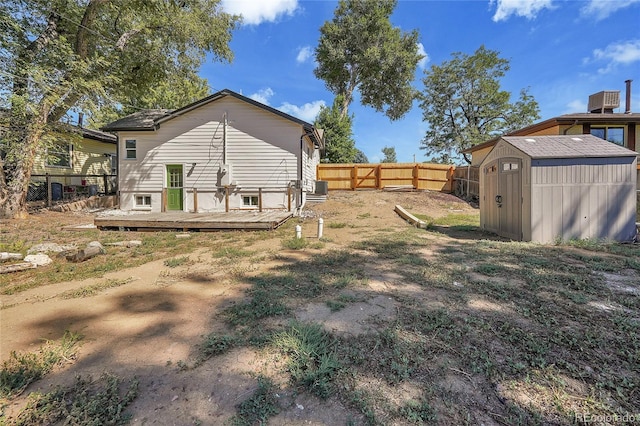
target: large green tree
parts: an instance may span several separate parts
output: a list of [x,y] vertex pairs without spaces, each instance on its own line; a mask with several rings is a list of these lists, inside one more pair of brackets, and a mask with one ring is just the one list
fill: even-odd
[[335,98],[332,107],[322,106],[314,124],[316,127],[324,130],[325,146],[325,155],[323,161],[330,163],[350,163],[354,161],[357,151],[352,135],[352,115],[342,116],[340,109],[342,102],[342,98],[340,95]]
[[461,155],[470,164],[470,158],[461,151],[500,135],[512,131],[530,124],[539,118],[539,106],[526,89],[521,89],[519,100],[510,102],[510,92],[501,90],[500,80],[510,68],[509,61],[499,57],[499,52],[487,49],[482,45],[472,56],[458,52],[453,54],[453,58],[438,65],[433,65],[429,70],[425,70],[424,91],[421,96],[421,107],[423,111],[423,118],[429,126],[420,148],[427,150],[427,155],[438,156],[446,162]]
[[388,147],[386,146],[382,148],[382,152],[384,156],[382,160],[381,159],[381,163],[397,163],[397,157],[395,147]]
[[3,119],[3,158],[0,170],[0,217],[20,217],[26,215],[25,199],[31,172],[36,155],[42,152],[50,134],[60,127],[61,118],[73,110],[91,112],[106,104],[116,104],[143,97],[151,88],[178,75],[192,75],[210,52],[215,60],[230,61],[233,56],[229,46],[232,31],[239,21],[239,17],[223,13],[218,0],[14,0],[0,3],[0,107],[8,116]]
[[193,71],[187,74],[171,75],[151,87],[144,93],[132,95],[121,94],[117,103],[107,102],[90,116],[91,127],[98,128],[117,119],[143,109],[176,109],[182,107],[205,97],[210,93],[208,81]]
[[422,56],[418,51],[418,34],[416,30],[406,33],[391,24],[390,17],[396,6],[396,0],[341,0],[335,11],[333,20],[325,22],[321,28],[319,43],[315,51],[317,66],[314,72],[317,78],[324,80],[327,87],[331,92],[342,97],[341,114],[347,116],[349,107],[357,90],[360,94],[361,104],[373,107],[376,111],[383,112],[392,120],[399,119],[409,111],[417,93],[411,84],[414,78],[416,67]]

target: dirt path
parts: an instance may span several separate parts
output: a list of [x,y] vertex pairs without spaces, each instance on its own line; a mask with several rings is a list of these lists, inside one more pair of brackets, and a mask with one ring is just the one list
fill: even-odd
[[[76,361],[68,364],[30,387],[29,391],[46,391],[56,384],[70,383],[77,374],[98,376],[107,371],[126,377],[136,376],[140,381],[139,396],[128,409],[133,415],[132,424],[221,424],[234,415],[238,403],[249,396],[256,386],[255,375],[261,373],[278,376],[271,363],[253,349],[241,348],[207,361],[196,369],[180,368],[194,363],[198,346],[205,335],[215,330],[225,330],[225,325],[217,315],[225,307],[242,300],[248,284],[229,275],[229,264],[211,258],[212,247],[203,247],[189,255],[190,262],[170,269],[161,258],[141,266],[107,274],[103,278],[63,283],[36,288],[9,296],[3,295],[0,313],[0,356],[6,360],[11,351],[34,351],[46,339],[58,339],[68,330],[81,333],[84,339]],[[336,192],[323,204],[309,206],[308,217],[303,223],[304,235],[312,241],[316,231],[317,217],[324,217],[327,243],[323,250],[347,248],[350,243],[370,237],[373,229],[401,230],[408,226],[392,210],[397,203],[413,212],[437,217],[453,212],[473,212],[472,208],[453,197],[442,194],[369,192]],[[397,304],[389,295],[400,276],[385,272],[383,263],[368,271],[367,298],[334,315],[322,303],[299,306],[296,315],[299,319],[323,322],[333,331],[372,332],[367,318],[374,317],[379,321],[392,320]],[[349,416],[346,408],[333,400],[323,401],[311,396],[288,394],[286,390],[280,395],[290,408],[271,420],[269,424],[341,424]],[[241,267],[249,277],[313,255],[313,249],[302,252],[281,250],[278,239],[257,240],[245,248],[265,255],[259,264],[249,259],[233,263],[234,268]],[[125,284],[88,297],[64,298],[70,290],[83,288],[107,280],[122,280]],[[18,398],[6,411],[11,414],[24,404],[24,398]]]

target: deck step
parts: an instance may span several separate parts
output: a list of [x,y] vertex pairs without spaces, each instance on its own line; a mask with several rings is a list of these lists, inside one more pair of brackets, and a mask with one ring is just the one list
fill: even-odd
[[316,194],[312,193],[307,193],[306,196],[306,202],[309,203],[322,203],[326,201],[327,199],[327,195]]

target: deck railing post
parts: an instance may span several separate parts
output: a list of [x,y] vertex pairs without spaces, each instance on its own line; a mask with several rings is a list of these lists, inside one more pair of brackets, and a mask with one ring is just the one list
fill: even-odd
[[103,174],[103,185],[104,189],[103,191],[106,196],[109,193],[108,188],[108,176],[105,172],[105,174]]
[[290,213],[291,209],[292,202],[291,197],[291,188],[289,185],[287,188],[288,210]]
[[193,188],[193,201],[194,205],[193,210],[194,208],[194,213],[197,213],[198,211],[198,192],[197,188]]
[[259,212],[262,212],[263,208],[262,190],[262,188],[259,188],[258,191],[258,204]]
[[166,212],[167,206],[167,188],[163,188],[162,190],[161,201],[161,212]]
[[229,195],[230,190],[229,186],[225,186],[225,212],[227,212],[228,213],[230,208],[229,207]]

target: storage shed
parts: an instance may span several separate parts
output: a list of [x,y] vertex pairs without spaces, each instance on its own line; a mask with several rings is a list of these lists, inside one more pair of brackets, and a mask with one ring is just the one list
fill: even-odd
[[514,240],[548,243],[558,239],[562,240],[592,238],[620,241],[631,241],[636,233],[636,207],[637,153],[591,135],[562,135],[550,136],[502,137],[480,165],[480,222],[483,229]]

